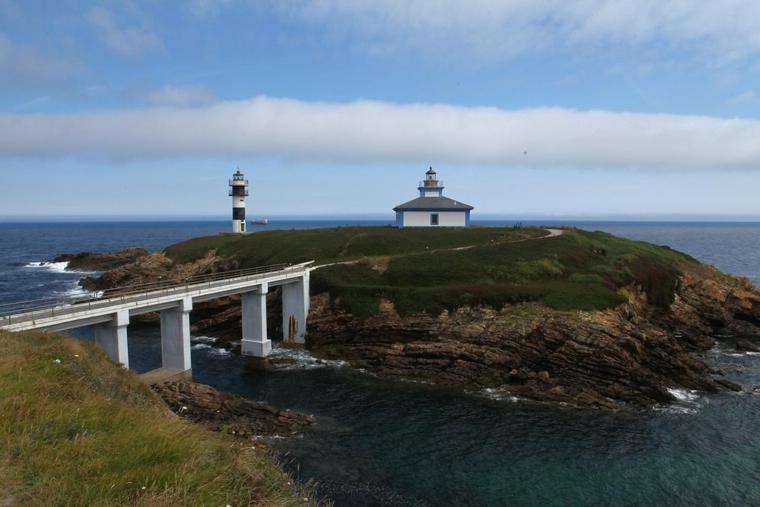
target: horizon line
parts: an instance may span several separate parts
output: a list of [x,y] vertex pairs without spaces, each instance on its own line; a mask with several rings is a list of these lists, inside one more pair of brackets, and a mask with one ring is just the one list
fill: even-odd
[[[576,215],[567,214],[559,215],[516,215],[493,213],[484,213],[473,216],[473,223],[494,221],[525,222],[548,221],[571,222],[741,222],[760,222],[760,215],[720,214],[611,214]],[[155,215],[151,214],[137,215],[85,215],[74,214],[70,215],[0,215],[0,223],[73,223],[144,222],[221,222],[232,221],[227,215],[199,215],[185,214]],[[268,216],[269,222],[288,221],[366,221],[395,223],[395,218],[392,214],[370,213],[356,213],[352,214],[274,214]]]

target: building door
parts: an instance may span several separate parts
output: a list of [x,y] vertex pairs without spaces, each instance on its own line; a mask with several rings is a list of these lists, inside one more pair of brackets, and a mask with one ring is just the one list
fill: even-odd
[[432,213],[430,216],[430,224],[431,226],[435,226],[439,225],[439,214],[437,213]]

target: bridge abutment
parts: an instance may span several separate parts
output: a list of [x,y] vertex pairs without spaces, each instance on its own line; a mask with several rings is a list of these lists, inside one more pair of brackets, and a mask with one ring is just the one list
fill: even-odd
[[297,343],[301,344],[305,343],[306,325],[307,317],[309,309],[309,291],[310,275],[308,270],[298,281],[286,284],[282,286],[282,305],[283,313],[282,318],[283,340],[287,343]]
[[164,368],[171,368],[185,370],[191,370],[190,314],[192,307],[192,298],[188,297],[180,300],[177,307],[160,311],[162,358],[162,364]]
[[128,310],[121,310],[114,314],[112,321],[93,326],[96,342],[112,360],[123,365],[125,368],[129,368],[128,343],[128,335],[127,330],[130,318]]
[[264,283],[255,291],[243,293],[241,296],[242,314],[242,339],[241,346],[242,354],[247,356],[262,357],[266,357],[270,354],[272,346],[271,340],[267,338],[267,312],[266,301],[268,290],[268,284]]

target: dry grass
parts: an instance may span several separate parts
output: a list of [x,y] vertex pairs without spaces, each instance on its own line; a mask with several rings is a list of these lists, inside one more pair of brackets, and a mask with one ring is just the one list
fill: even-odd
[[97,347],[59,336],[43,333],[0,333],[0,505],[142,505],[149,506],[202,505],[302,505],[307,504],[285,474],[278,469],[267,454],[249,443],[218,434],[178,419],[131,373],[111,362]]

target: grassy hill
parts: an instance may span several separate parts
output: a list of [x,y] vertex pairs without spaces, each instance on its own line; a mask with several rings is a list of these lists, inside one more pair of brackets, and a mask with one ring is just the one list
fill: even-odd
[[276,468],[265,453],[246,443],[177,419],[132,373],[111,362],[97,347],[71,339],[43,333],[0,333],[0,505],[304,505],[303,499],[296,498],[286,476]]
[[176,262],[192,262],[214,249],[220,259],[237,261],[242,268],[282,262],[314,261],[326,265],[312,274],[312,293],[329,292],[333,300],[360,319],[376,314],[381,299],[392,300],[401,315],[419,312],[436,313],[461,306],[486,304],[497,308],[509,303],[536,301],[556,310],[595,310],[613,307],[625,301],[618,289],[635,283],[647,292],[650,303],[665,308],[672,302],[682,263],[697,263],[694,259],[664,247],[623,239],[604,233],[568,229],[560,236],[547,238],[545,228],[400,229],[389,227],[347,227],[328,229],[270,231],[246,235],[223,235],[195,239],[169,247],[165,253]]

